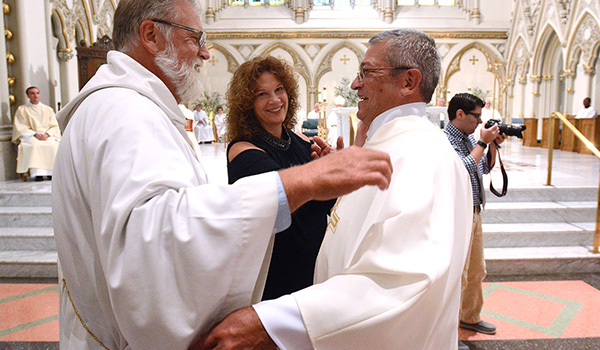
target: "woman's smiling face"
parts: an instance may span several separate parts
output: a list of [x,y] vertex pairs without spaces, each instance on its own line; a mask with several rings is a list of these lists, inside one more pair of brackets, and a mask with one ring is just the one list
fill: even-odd
[[254,96],[254,111],[258,121],[264,129],[275,136],[279,137],[281,132],[281,126],[286,118],[288,107],[288,98],[287,93],[282,83],[277,79],[273,73],[269,72],[264,72],[259,76]]

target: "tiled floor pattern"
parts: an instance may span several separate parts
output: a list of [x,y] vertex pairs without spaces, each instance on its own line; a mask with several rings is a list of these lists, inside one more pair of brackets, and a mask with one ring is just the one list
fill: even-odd
[[[485,305],[482,314],[484,319],[495,324],[499,328],[496,335],[485,335],[465,330],[459,330],[459,338],[466,341],[546,339],[587,338],[600,337],[600,291],[582,281],[538,281],[534,282],[497,282],[484,284]],[[0,284],[0,315],[9,315],[9,317],[0,317],[0,349],[3,342],[58,342],[58,293],[56,284]]]
[[494,335],[486,335],[466,330],[459,329],[459,337],[463,340],[496,340],[529,339],[581,338],[592,337],[600,337],[600,291],[586,283],[582,281],[538,281],[536,282],[506,282],[484,283],[484,295],[485,301],[482,315],[483,319],[496,325],[499,331]]
[[0,341],[8,342],[53,341],[58,341],[58,332],[59,328],[58,321],[58,287],[54,284],[0,284],[0,315],[4,315],[7,317],[0,317]]

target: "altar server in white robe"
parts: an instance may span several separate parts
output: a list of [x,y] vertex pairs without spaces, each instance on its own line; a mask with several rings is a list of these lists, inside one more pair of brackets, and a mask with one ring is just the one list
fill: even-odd
[[185,349],[215,322],[237,308],[251,304],[253,293],[260,295],[259,275],[272,234],[286,227],[291,212],[308,200],[334,198],[367,184],[386,188],[392,175],[388,154],[358,148],[345,150],[302,166],[246,178],[231,186],[207,183],[205,170],[194,151],[184,127],[185,119],[177,104],[198,97],[199,67],[209,56],[198,12],[191,0],[121,0],[115,12],[113,39],[117,51],[108,52],[107,61],[76,97],[57,116],[65,134],[57,155],[52,193],[54,230],[60,266],[60,349]]
[[[365,148],[389,152],[394,168],[389,190],[382,191],[374,187],[366,187],[339,199],[334,208],[317,261],[315,273],[315,285],[275,300],[261,302],[253,306],[268,334],[280,349],[376,350],[449,350],[457,348],[461,276],[466,258],[472,223],[472,201],[469,175],[442,131],[426,118],[426,105],[435,90],[440,72],[440,58],[433,39],[420,31],[410,30],[392,30],[373,36],[352,86],[360,98],[357,116],[368,129]],[[219,349],[254,348],[248,339],[256,343],[257,331],[247,320],[248,307],[231,314],[200,339],[195,349],[210,349],[217,345]]]
[[14,117],[12,139],[12,141],[18,145],[17,152],[17,167],[16,172],[20,174],[25,174],[29,171],[30,176],[35,177],[38,181],[43,179],[42,176],[52,176],[52,171],[56,154],[61,136],[60,130],[53,110],[48,106],[40,102],[40,92],[37,87],[31,86],[25,90],[30,103],[18,107]]
[[592,118],[596,118],[597,114],[596,110],[591,106],[591,100],[589,97],[585,97],[583,101],[583,105],[584,107],[578,111],[575,118],[578,119]]
[[195,111],[193,112],[194,126],[194,131],[196,138],[199,142],[211,142],[215,140],[214,134],[213,127],[212,127],[208,116],[204,110],[202,110],[202,106],[198,104],[195,108]]

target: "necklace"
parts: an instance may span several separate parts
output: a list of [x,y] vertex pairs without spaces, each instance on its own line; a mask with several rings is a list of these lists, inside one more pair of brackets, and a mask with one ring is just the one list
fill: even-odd
[[264,141],[275,148],[279,150],[285,151],[290,148],[291,142],[291,138],[288,132],[284,127],[283,130],[282,136],[287,136],[287,139],[281,139],[276,137],[269,133],[264,130],[258,136]]

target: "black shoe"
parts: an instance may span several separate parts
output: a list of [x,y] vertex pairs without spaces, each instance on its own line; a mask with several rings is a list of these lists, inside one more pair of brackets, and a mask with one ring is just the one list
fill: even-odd
[[466,329],[485,334],[495,334],[496,332],[496,326],[490,323],[489,323],[482,320],[479,323],[475,324],[470,324],[460,321],[460,322],[459,326],[464,329]]
[[52,180],[52,176],[46,176],[47,180]]
[[466,344],[459,340],[458,343],[458,350],[469,350],[469,348]]
[[43,181],[43,176],[35,176],[35,180],[33,181],[39,182]]

